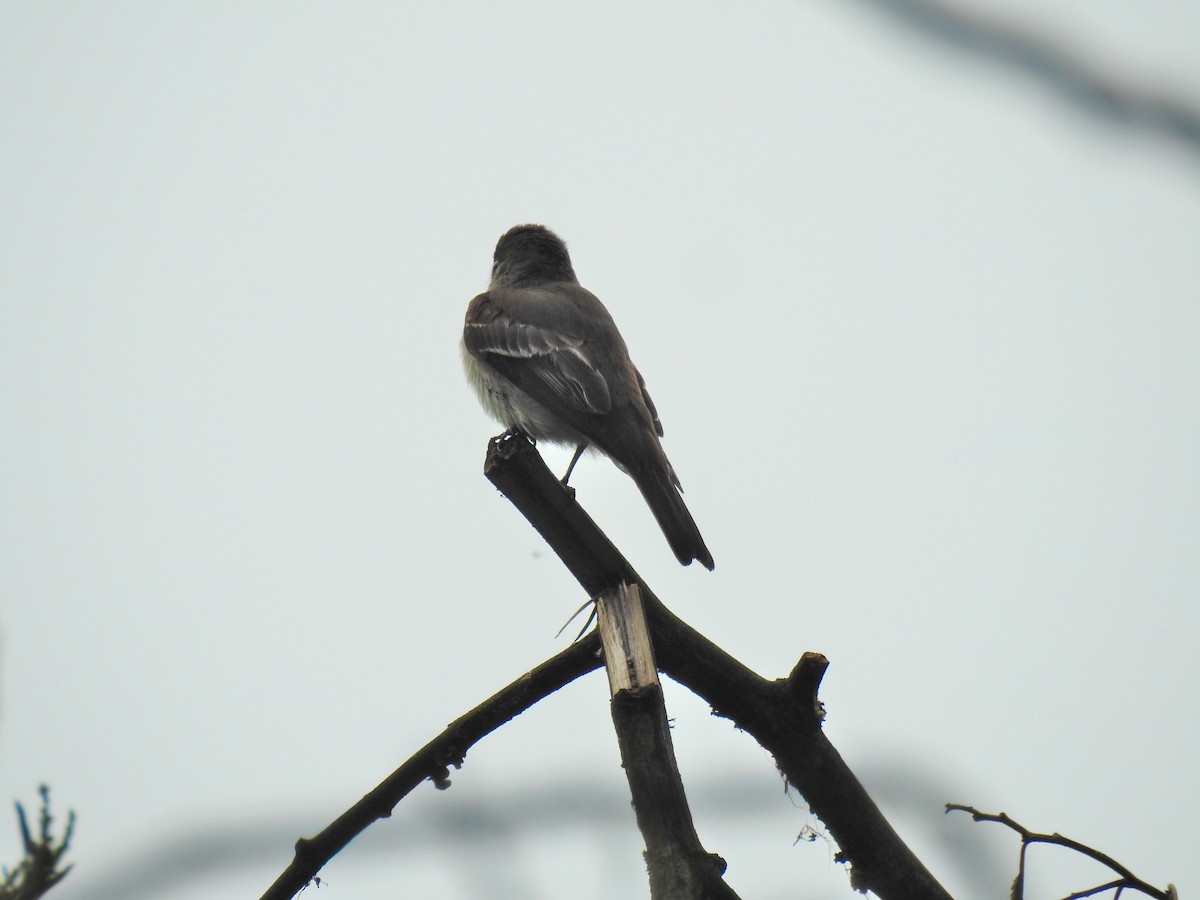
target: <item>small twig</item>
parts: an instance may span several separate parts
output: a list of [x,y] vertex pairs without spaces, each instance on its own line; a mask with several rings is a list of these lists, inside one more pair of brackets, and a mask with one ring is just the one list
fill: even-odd
[[1104,884],[1068,895],[1064,900],[1080,900],[1108,890],[1114,890],[1114,900],[1118,900],[1122,892],[1126,886],[1121,878]]
[[69,847],[75,824],[75,813],[68,811],[68,819],[61,838],[57,840],[53,833],[53,818],[50,812],[49,786],[42,785],[38,788],[41,799],[37,833],[31,830],[25,809],[19,801],[15,804],[25,857],[11,870],[4,868],[0,875],[0,900],[36,900],[61,881],[73,867],[68,866],[60,870],[58,866]]
[[1068,895],[1064,900],[1079,900],[1107,890],[1113,890],[1115,900],[1128,888],[1161,900],[1177,900],[1177,891],[1171,883],[1165,890],[1159,889],[1138,878],[1126,867],[1102,852],[1057,833],[1050,834],[1034,832],[1019,823],[1003,812],[995,814],[982,812],[970,806],[959,804],[946,804],[946,812],[961,811],[970,814],[975,822],[989,821],[1003,824],[1020,835],[1022,840],[1018,875],[1014,887],[1013,898],[1020,900],[1024,883],[1025,860],[1028,847],[1036,843],[1040,843],[1064,847],[1102,864],[1121,877],[1112,881]]
[[585,610],[591,607],[589,615],[574,639],[576,641],[583,637],[592,624],[596,617],[596,607],[595,609],[596,598],[590,596],[563,624],[555,635],[556,639],[561,636],[568,626]]

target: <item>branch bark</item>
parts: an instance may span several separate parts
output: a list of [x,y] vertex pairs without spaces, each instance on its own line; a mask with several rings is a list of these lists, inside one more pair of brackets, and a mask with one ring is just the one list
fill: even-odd
[[1103,852],[1057,833],[1050,834],[1034,832],[1017,822],[1005,813],[986,813],[967,805],[949,803],[945,805],[945,812],[958,811],[970,814],[975,822],[994,822],[1003,824],[1021,836],[1021,848],[1018,874],[1014,882],[1011,896],[1017,900],[1023,899],[1026,880],[1026,851],[1031,844],[1042,843],[1059,846],[1083,855],[1106,867],[1120,877],[1114,880],[1072,893],[1066,900],[1081,899],[1112,890],[1117,897],[1125,890],[1137,891],[1158,900],[1177,900],[1178,894],[1174,885],[1170,883],[1164,891],[1139,878],[1129,869]]
[[821,654],[805,654],[787,678],[768,682],[671,614],[573,498],[575,493],[556,480],[527,439],[505,434],[490,443],[484,472],[539,532],[591,597],[624,583],[639,585],[661,670],[709,702],[715,712],[751,734],[772,755],[789,784],[796,787],[839,845],[838,860],[850,864],[851,885],[858,891],[872,891],[885,900],[949,900],[950,896],[903,842],[821,730],[823,712],[816,693],[828,662]]
[[[860,891],[871,890],[884,900],[950,900],[949,896],[899,838],[821,731],[822,708],[816,694],[828,661],[819,654],[806,653],[786,679],[767,681],[748,669],[666,609],[550,471],[527,440],[504,436],[491,442],[485,472],[539,531],[593,598],[622,583],[637,584],[656,649],[658,668],[708,701],[715,711],[755,737],[773,756],[788,782],[799,790],[841,848],[837,859],[851,864],[851,884]],[[460,767],[470,746],[560,687],[600,666],[600,640],[594,631],[525,675],[459,719],[316,836],[297,840],[293,861],[260,900],[287,900],[314,881],[323,865],[375,820],[389,816],[397,803],[427,777],[442,789],[449,787],[449,766]],[[614,704],[614,716],[626,714]]]
[[599,637],[593,632],[524,675],[457,720],[316,836],[297,840],[293,861],[262,896],[261,900],[288,900],[314,880],[323,866],[355,837],[378,819],[386,818],[403,798],[428,777],[441,790],[449,787],[449,766],[460,768],[468,749],[486,735],[575,679],[602,666]]
[[726,864],[719,856],[706,852],[697,835],[673,749],[661,686],[658,679],[650,637],[637,585],[624,585],[599,597],[597,602],[598,624],[612,696],[611,711],[638,825],[646,843],[645,856],[652,900],[737,900],[737,895],[722,879]]

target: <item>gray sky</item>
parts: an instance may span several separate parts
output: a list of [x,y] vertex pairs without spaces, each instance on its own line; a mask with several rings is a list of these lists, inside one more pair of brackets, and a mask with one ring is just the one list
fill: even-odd
[[[87,897],[183,841],[207,876],[169,889],[171,897],[257,896],[288,861],[292,839],[320,828],[455,717],[562,646],[554,632],[584,598],[554,557],[480,473],[487,438],[499,430],[478,408],[462,376],[457,343],[465,303],[486,285],[495,238],[515,222],[544,222],[568,240],[579,276],[611,309],[663,415],[666,445],[718,567],[680,569],[631,482],[604,459],[587,458],[572,477],[580,500],[673,610],[764,676],[783,676],[806,649],[829,655],[827,733],[948,888],[962,896],[986,896],[953,863],[964,839],[1005,854],[989,896],[1004,897],[1017,853],[1010,834],[940,815],[942,801],[969,802],[1096,845],[1158,884],[1200,885],[1191,812],[1199,795],[1194,655],[1200,587],[1200,156],[1180,140],[1098,117],[1026,72],[968,54],[866,3],[344,4],[247,3],[0,5],[0,497],[0,798],[33,801],[40,780],[80,818],[64,900]],[[337,897],[557,896],[568,877],[607,899],[643,891],[636,833],[547,822],[562,795],[626,800],[601,676],[592,676],[476,747],[447,795],[426,788],[324,873]],[[730,861],[730,882],[747,897],[851,894],[826,845],[792,842],[810,820],[801,801],[783,796],[769,757],[681,690],[672,690],[676,751],[698,806],[731,778],[761,805],[738,819],[719,798],[700,819],[702,841]],[[1067,45],[1126,83],[1200,99],[1200,8],[1179,2],[968,4]],[[263,855],[233,866],[193,835],[254,835],[270,830]],[[518,804],[528,820],[481,846],[454,826]],[[1033,863],[1078,889],[1088,880],[1043,851]],[[17,858],[16,824],[0,819],[2,861]],[[399,855],[442,827],[449,839]]]

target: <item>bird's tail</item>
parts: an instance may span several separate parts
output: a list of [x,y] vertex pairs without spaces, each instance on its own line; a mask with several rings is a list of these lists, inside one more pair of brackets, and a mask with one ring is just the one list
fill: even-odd
[[695,559],[710,571],[714,569],[714,561],[691,515],[684,502],[668,464],[666,468],[640,473],[633,477],[680,563],[687,566]]

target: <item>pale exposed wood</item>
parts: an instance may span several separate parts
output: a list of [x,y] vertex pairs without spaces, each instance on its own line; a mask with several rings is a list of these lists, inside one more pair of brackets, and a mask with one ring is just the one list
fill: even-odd
[[611,695],[615,696],[620,690],[629,690],[659,683],[649,631],[638,585],[622,584],[616,588],[601,595],[597,601],[598,626],[605,657]]
[[701,843],[694,826],[676,759],[639,585],[622,582],[596,597],[598,627],[612,696],[611,713],[638,826],[646,843],[645,857],[649,876],[651,900],[738,900],[736,893],[721,879],[726,864],[718,855],[708,853]]

